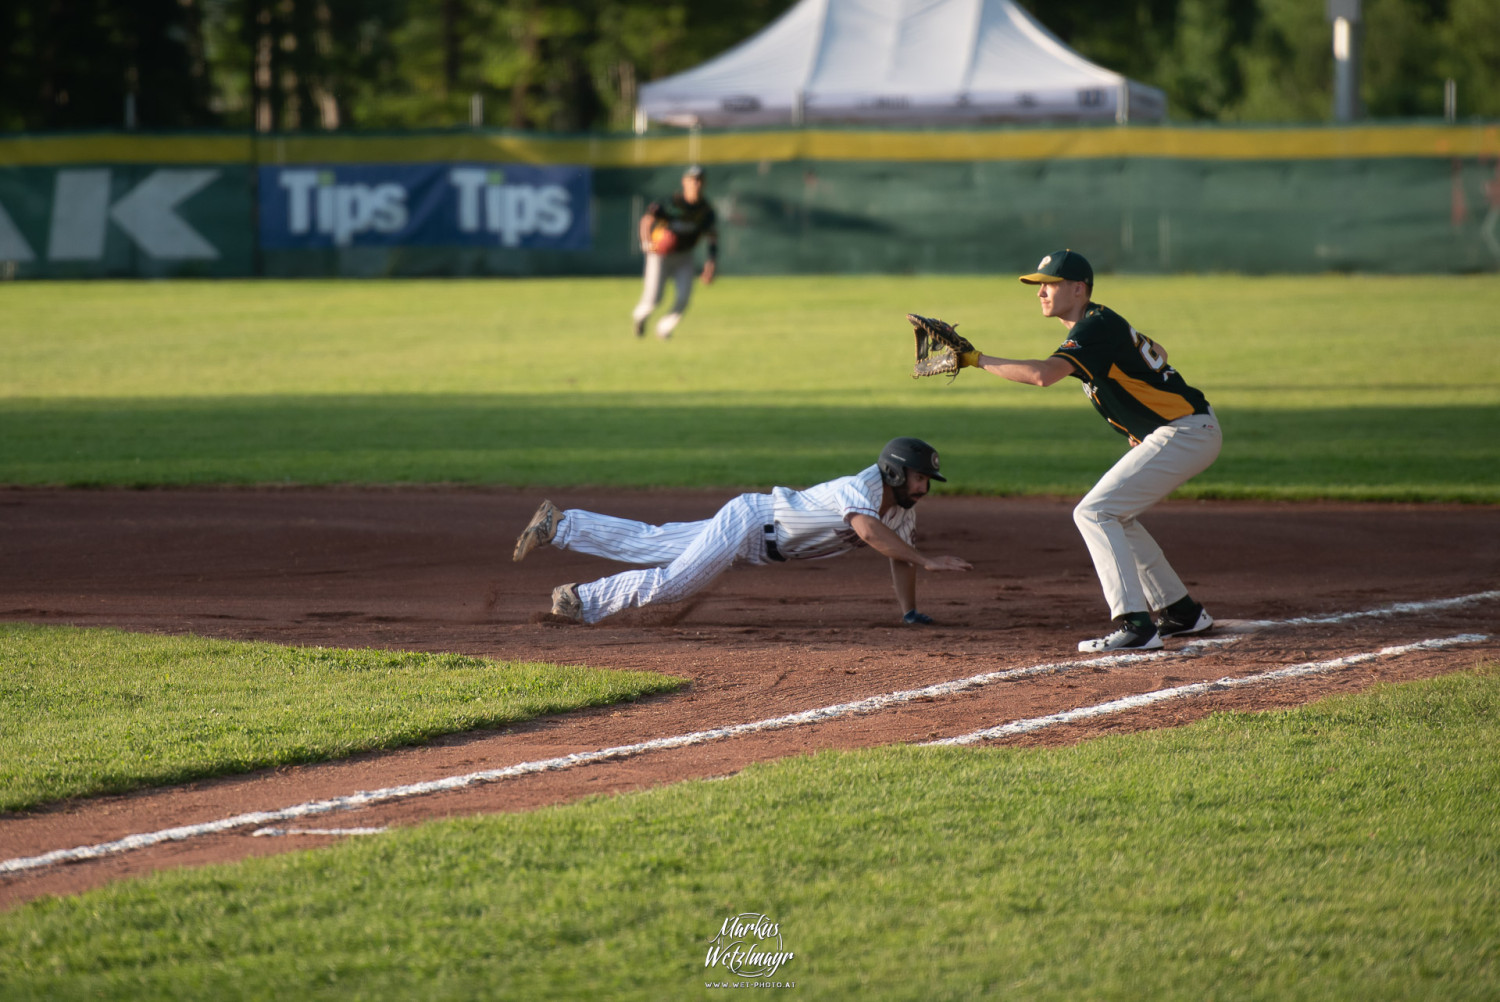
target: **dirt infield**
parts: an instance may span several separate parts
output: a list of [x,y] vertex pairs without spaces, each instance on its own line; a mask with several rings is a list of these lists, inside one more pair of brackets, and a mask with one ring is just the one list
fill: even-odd
[[[899,624],[885,560],[868,551],[826,561],[732,570],[706,592],[678,606],[628,613],[592,627],[557,624],[546,614],[553,585],[601,576],[619,565],[544,548],[517,566],[509,550],[541,495],[504,490],[0,491],[0,618],[309,645],[385,647],[664,671],[693,680],[681,693],[491,732],[458,735],[418,748],[115,797],[92,798],[0,818],[0,860],[369,790],[737,724],[1002,670],[1078,659],[1075,642],[1104,626],[1107,614],[1067,500],[933,497],[919,506],[919,546],[971,559],[973,573],[920,576],[918,605],[941,624],[923,629]],[[752,762],[813,751],[935,739],[1149,691],[1467,633],[1490,634],[1485,641],[1373,659],[1282,684],[1227,689],[1007,739],[1031,745],[1182,723],[1221,709],[1282,707],[1384,681],[1432,676],[1500,658],[1500,600],[1310,624],[1285,621],[1484,593],[1500,583],[1500,507],[1168,502],[1144,519],[1194,592],[1222,622],[1215,644],[1188,656],[1048,671],[865,713],[326,814],[304,824],[340,828],[412,823],[439,816],[513,810],[737,770]],[[0,879],[0,906],[162,868],[307,848],[329,836],[253,837],[246,827],[78,863],[50,865]],[[728,492],[606,493],[562,490],[550,493],[556,503],[654,521],[708,517]]]

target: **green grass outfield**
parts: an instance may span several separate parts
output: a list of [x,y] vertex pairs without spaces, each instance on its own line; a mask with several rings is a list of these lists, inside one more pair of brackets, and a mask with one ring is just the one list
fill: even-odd
[[[1043,391],[967,371],[957,380],[912,380],[909,311],[944,316],[990,353],[1043,357],[1061,340],[1062,327],[1039,316],[1032,293],[1011,278],[909,276],[745,278],[730,275],[703,289],[671,344],[632,338],[627,314],[638,293],[637,279],[284,282],[15,283],[0,285],[0,483],[94,485],[461,482],[494,484],[764,487],[813,483],[862,467],[893,435],[917,434],[940,446],[956,492],[1082,494],[1123,448],[1069,380]],[[1492,277],[1102,277],[1097,296],[1168,347],[1173,363],[1212,399],[1227,431],[1221,460],[1183,489],[1184,496],[1500,501],[1500,284]]]
[[885,749],[784,760],[732,776],[522,814],[455,820],[348,841],[334,848],[130,880],[72,898],[34,902],[0,916],[0,996],[9,999],[683,999],[741,996],[703,987],[726,973],[704,968],[709,943],[730,914],[761,912],[779,924],[783,948],[796,954],[776,975],[797,988],[750,997],[817,999],[1239,1000],[1495,999],[1500,976],[1500,822],[1493,805],[1500,778],[1500,672],[1493,667],[1268,714],[1221,714],[1189,727],[1108,738],[1057,749]]
[[385,651],[287,647],[186,637],[151,637],[117,631],[0,623],[0,811],[19,810],[64,797],[116,792],[286,764],[332,759],[362,751],[419,743],[438,734],[506,725],[542,715],[616,702],[678,688],[684,680],[651,673],[497,662],[473,657]]

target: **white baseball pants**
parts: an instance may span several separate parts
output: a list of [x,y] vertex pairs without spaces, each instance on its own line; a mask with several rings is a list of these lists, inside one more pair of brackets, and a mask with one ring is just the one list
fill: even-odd
[[1222,446],[1222,433],[1211,409],[1209,415],[1192,415],[1163,425],[1126,453],[1076,506],[1073,517],[1088,547],[1113,618],[1126,613],[1156,611],[1185,597],[1189,592],[1151,536],[1136,518],[1216,460]]
[[585,623],[593,623],[627,608],[679,601],[701,590],[738,560],[754,564],[766,563],[764,526],[774,522],[772,498],[765,494],[744,494],[726,503],[712,519],[656,525],[575,509],[565,511],[551,545],[650,568],[624,572],[578,586]]
[[675,300],[670,312],[661,318],[656,327],[657,337],[669,337],[680,321],[689,303],[696,271],[693,251],[678,251],[662,255],[647,252],[642,295],[632,314],[634,321],[638,323],[647,319],[661,301],[666,277],[671,276],[675,285]]

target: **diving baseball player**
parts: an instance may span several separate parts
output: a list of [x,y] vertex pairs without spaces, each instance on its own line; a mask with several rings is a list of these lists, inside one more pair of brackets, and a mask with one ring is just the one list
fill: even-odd
[[1167,351],[1106,306],[1092,302],[1093,274],[1090,264],[1078,253],[1065,249],[1044,257],[1035,272],[1021,276],[1019,281],[1036,286],[1043,316],[1057,318],[1068,331],[1063,342],[1046,360],[1016,360],[963,351],[958,366],[974,366],[1016,382],[1046,387],[1068,376],[1076,377],[1099,414],[1132,446],[1075,507],[1074,520],[1088,547],[1113,619],[1113,629],[1103,637],[1079,643],[1080,652],[1160,648],[1164,637],[1200,633],[1211,628],[1214,619],[1194,599],[1137,517],[1215,461],[1223,443],[1217,418],[1205,397],[1168,364]]
[[928,493],[930,480],[943,481],[937,451],[918,438],[895,438],[884,447],[876,464],[856,473],[800,491],[778,486],[767,494],[747,493],[730,500],[709,520],[654,525],[576,509],[561,510],[544,500],[516,543],[513,559],[519,561],[541,544],[644,566],[584,584],[563,584],[552,591],[552,614],[590,625],[625,609],[679,601],[699,591],[736,562],[754,564],[830,557],[866,544],[889,559],[903,622],[922,625],[933,621],[916,609],[916,571],[966,571],[972,566],[956,556],[928,556],[914,549],[915,503]]
[[633,331],[637,337],[643,337],[647,320],[660,302],[666,277],[672,276],[675,286],[675,300],[671,310],[656,324],[656,336],[663,340],[670,338],[689,305],[695,268],[694,251],[699,239],[707,239],[707,259],[702,272],[704,285],[713,283],[716,273],[717,246],[716,213],[703,193],[706,176],[702,166],[688,167],[681,180],[681,191],[663,201],[651,203],[639,222],[639,236],[645,259],[642,295],[633,312]]

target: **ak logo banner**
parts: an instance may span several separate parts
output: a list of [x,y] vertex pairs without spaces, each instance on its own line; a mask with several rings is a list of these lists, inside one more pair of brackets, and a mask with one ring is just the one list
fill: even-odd
[[260,246],[267,250],[407,246],[459,246],[588,251],[591,243],[591,170],[585,167],[448,163],[407,165],[338,165],[261,167],[259,171]]

